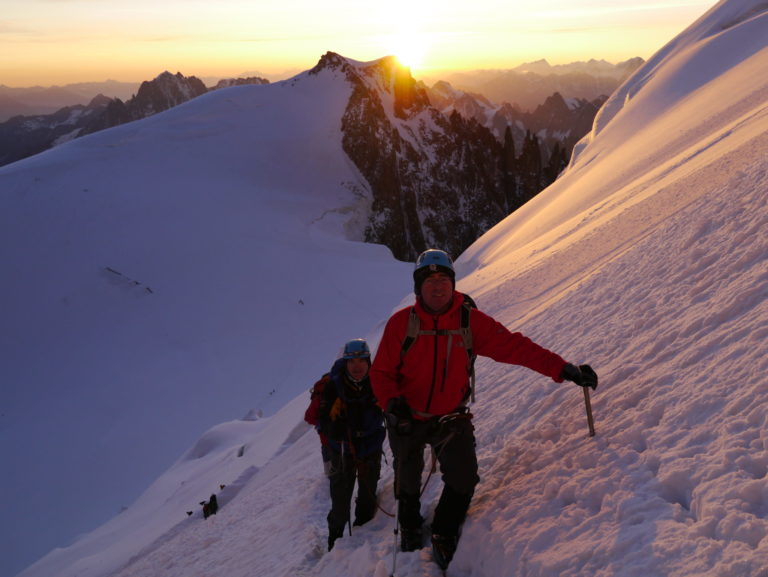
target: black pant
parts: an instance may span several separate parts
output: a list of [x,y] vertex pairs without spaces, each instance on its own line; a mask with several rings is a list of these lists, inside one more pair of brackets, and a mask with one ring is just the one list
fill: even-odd
[[396,478],[395,490],[398,501],[400,524],[405,531],[419,529],[423,519],[420,513],[421,478],[424,467],[424,448],[428,443],[436,453],[444,485],[432,524],[433,533],[444,535],[457,536],[459,529],[465,518],[476,485],[479,481],[473,426],[470,419],[464,417],[442,424],[435,419],[427,421],[414,421],[410,435],[400,435],[390,428],[389,435],[390,445],[393,453]]
[[361,525],[373,518],[377,507],[376,489],[380,475],[382,451],[378,451],[366,457],[356,459],[349,453],[342,454],[331,450],[330,490],[332,507],[327,517],[330,535],[341,536],[350,518],[351,501],[356,479],[358,488],[355,509],[355,525]]

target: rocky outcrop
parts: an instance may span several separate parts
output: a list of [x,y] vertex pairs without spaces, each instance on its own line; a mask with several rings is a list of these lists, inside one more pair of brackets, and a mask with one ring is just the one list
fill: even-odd
[[420,251],[433,245],[456,255],[509,212],[500,184],[499,162],[501,146],[488,129],[458,114],[447,116],[431,106],[427,93],[394,58],[386,58],[370,63],[353,63],[333,53],[327,53],[310,73],[317,74],[329,68],[342,73],[351,84],[352,92],[342,120],[342,147],[368,183],[373,197],[372,209],[365,235],[365,241],[386,244],[400,260],[413,260]]
[[166,71],[151,81],[142,82],[135,96],[124,103],[119,99],[113,99],[106,108],[105,113],[92,121],[83,130],[84,135],[128,122],[141,119],[169,109],[203,94],[208,91],[203,82],[194,76],[186,77],[180,73],[172,74]]
[[231,78],[219,80],[217,84],[209,90],[216,90],[233,86],[254,85],[265,85],[271,83],[267,79],[260,77],[248,77],[244,78]]
[[525,112],[518,107],[507,103],[497,104],[482,95],[455,89],[447,82],[442,81],[427,89],[430,100],[438,109],[447,114],[457,111],[464,117],[471,118],[489,128],[500,142],[504,140],[506,131],[509,127],[516,151],[522,150],[527,134],[531,134],[538,138],[542,161],[546,163],[557,148],[566,151],[568,155],[578,141],[591,130],[594,118],[607,97],[603,96],[590,101],[578,98],[565,98],[557,92],[549,96],[532,112]]

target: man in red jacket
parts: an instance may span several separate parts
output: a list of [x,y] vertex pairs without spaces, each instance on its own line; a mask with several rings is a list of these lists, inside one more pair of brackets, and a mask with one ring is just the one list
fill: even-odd
[[[436,562],[444,569],[450,562],[457,546],[460,528],[464,520],[479,477],[472,422],[466,406],[469,399],[473,358],[475,354],[489,357],[500,362],[524,366],[560,382],[570,380],[582,386],[597,387],[597,376],[589,365],[575,366],[519,333],[513,333],[489,316],[465,304],[465,296],[455,290],[455,272],[450,258],[444,251],[429,249],[418,257],[413,274],[416,303],[395,313],[387,323],[370,372],[373,392],[386,413],[396,476],[395,491],[403,552],[422,548],[422,517],[420,511],[421,474],[424,466],[423,451],[426,444],[432,445],[440,465],[444,486],[432,521],[432,546]],[[469,320],[467,327],[461,316]]]

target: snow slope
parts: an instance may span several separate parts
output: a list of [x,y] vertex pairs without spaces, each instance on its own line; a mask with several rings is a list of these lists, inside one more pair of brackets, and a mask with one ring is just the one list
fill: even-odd
[[[450,576],[768,577],[768,437],[767,428],[768,246],[764,231],[768,222],[768,6],[759,2],[724,0],[647,62],[607,104],[571,167],[553,186],[490,231],[458,259],[459,288],[473,295],[482,309],[575,362],[591,362],[602,378],[592,398],[598,436],[589,438],[581,391],[571,384],[557,385],[523,368],[478,361],[478,401],[474,409],[481,477]],[[231,421],[212,428],[126,511],[68,548],[54,551],[24,572],[22,576],[288,576],[389,575],[392,569],[393,520],[383,513],[324,553],[328,482],[323,478],[316,434],[300,421],[308,398],[304,393],[283,406],[279,414],[257,421]],[[398,554],[396,576],[434,576],[439,574],[427,550]],[[184,512],[222,485],[220,512],[207,520]],[[391,465],[386,465],[380,486],[382,509],[393,512]],[[440,487],[439,474],[428,482],[422,506],[429,517]],[[408,285],[408,270],[386,271],[385,257],[367,269],[381,279],[400,274]],[[387,307],[408,294],[408,286],[387,288]],[[367,335],[375,345],[386,314],[368,324]]]
[[15,520],[0,529],[0,576],[12,575],[54,547],[66,545],[78,534],[91,531],[129,504],[209,427],[250,413],[271,415],[308,387],[327,369],[345,340],[359,337],[388,312],[409,286],[407,264],[396,262],[384,247],[346,241],[360,237],[370,201],[365,184],[341,149],[340,118],[349,96],[346,82],[326,72],[272,85],[237,87],[211,93],[160,115],[100,133],[0,169],[1,356],[2,405],[0,447],[5,472],[0,478],[4,517]]

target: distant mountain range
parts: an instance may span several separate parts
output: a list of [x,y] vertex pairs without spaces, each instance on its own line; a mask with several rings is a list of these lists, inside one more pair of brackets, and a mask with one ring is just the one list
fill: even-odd
[[469,92],[481,94],[492,101],[509,104],[524,111],[531,112],[553,94],[557,92],[567,99],[572,98],[591,100],[610,95],[645,61],[641,58],[637,57],[613,65],[605,60],[592,60],[552,66],[545,60],[527,63],[511,69],[501,70],[479,70],[444,74],[437,78],[421,78],[427,83],[446,81],[457,88]]
[[[140,88],[141,83],[135,82],[124,82],[113,80],[108,80],[101,82],[74,83],[61,86],[11,87],[0,85],[0,123],[17,115],[32,116],[53,114],[65,107],[85,106],[97,97],[115,98],[126,101],[135,96]],[[217,87],[228,81],[215,78],[201,78],[206,86]],[[239,75],[244,78],[258,77],[264,79],[265,75],[255,72],[250,72]]]
[[[449,73],[428,87],[429,77],[421,79],[433,105],[445,113],[457,112],[490,128],[499,140],[503,140],[506,127],[510,126],[516,148],[521,151],[528,130],[540,139],[542,158],[546,161],[557,146],[565,150],[567,155],[578,140],[589,131],[597,109],[625,78],[643,62],[639,57],[613,65],[601,59],[553,66],[543,59],[507,70],[483,70]],[[0,86],[0,166],[37,153],[82,135],[144,117],[169,108],[209,90],[199,78],[165,72],[155,79],[138,85],[110,80],[99,83],[82,83],[48,87],[14,88]],[[237,84],[270,82],[259,75],[245,78],[219,80],[213,89]]]
[[11,87],[0,85],[0,122],[7,120],[15,116],[22,115],[26,116],[52,114],[65,107],[81,105],[92,101],[96,96],[101,95],[111,98],[119,98],[125,101],[137,92],[140,83],[108,80],[103,82],[80,83],[57,86]]
[[[124,101],[119,98],[109,98],[101,94],[96,95],[88,104],[78,104],[62,108],[51,114],[42,114],[27,116],[15,116],[0,124],[0,166],[28,157],[78,137],[149,116],[173,107],[212,90],[238,84],[263,84],[269,81],[258,77],[222,80],[212,88],[207,88],[203,82],[194,76],[186,77],[179,73],[173,74],[166,71],[154,79],[141,84],[130,99]],[[88,85],[94,88],[99,85]]]
[[[445,81],[438,81],[430,88],[388,57],[362,68],[329,51],[309,74],[329,69],[345,77],[355,88],[342,121],[343,149],[367,181],[373,198],[373,214],[365,233],[365,240],[387,245],[399,260],[412,260],[423,246],[436,245],[458,254],[486,230],[552,183],[566,165],[576,143],[591,130],[593,120],[609,92],[590,99],[581,96],[584,85],[614,87],[624,73],[610,67],[613,76],[595,76],[592,83],[569,82],[570,74],[549,76],[561,79],[559,91],[549,94],[530,112],[513,103],[514,93],[496,102],[482,94],[460,89]],[[126,101],[98,94],[86,105],[66,106],[49,115],[16,116],[0,124],[0,165],[11,163],[82,136],[154,115],[216,89],[245,84],[270,84],[262,77],[227,79],[208,89],[199,78],[164,72],[153,80],[142,83],[134,95]],[[531,69],[546,70],[548,65],[533,62],[528,69],[513,74],[537,84],[541,77]],[[472,77],[489,83],[509,77],[510,72],[478,72]],[[394,96],[395,119],[381,114],[386,99]],[[606,64],[588,63],[591,70],[605,70]],[[394,90],[392,96],[382,96],[382,91]],[[427,215],[422,208],[431,207]]]
[[594,117],[609,95],[602,95],[591,100],[580,98],[566,98],[558,92],[550,95],[533,110],[528,112],[506,102],[500,104],[493,102],[482,95],[460,90],[445,81],[439,81],[431,88],[427,88],[431,103],[445,114],[451,114],[454,110],[466,118],[471,118],[491,130],[499,141],[504,141],[508,128],[516,150],[521,151],[532,134],[537,138],[542,161],[547,162],[556,149],[564,150],[568,158],[575,144],[591,130]]
[[[553,93],[558,92],[566,98],[580,98],[591,100],[602,95],[608,95],[633,71],[644,61],[640,58],[634,58],[623,62],[612,64],[604,60],[592,60],[561,65],[550,65],[545,59],[526,63],[511,69],[481,70],[442,73],[438,76],[417,76],[426,84],[431,85],[439,81],[446,81],[461,90],[479,93],[499,103],[509,103],[525,110],[531,111]],[[11,87],[0,85],[0,123],[18,115],[28,116],[52,114],[67,106],[85,105],[99,95],[126,101],[137,93],[141,83],[107,80],[102,82],[76,83],[58,86]],[[271,78],[258,72],[247,72],[238,76],[248,77]],[[200,78],[208,86],[214,86],[218,79],[212,78]]]

